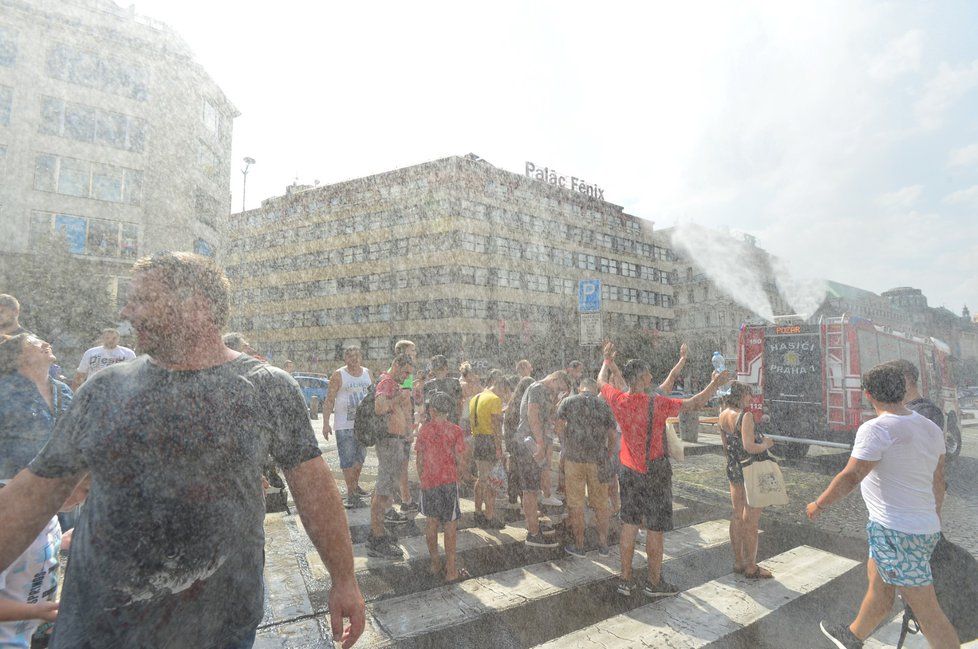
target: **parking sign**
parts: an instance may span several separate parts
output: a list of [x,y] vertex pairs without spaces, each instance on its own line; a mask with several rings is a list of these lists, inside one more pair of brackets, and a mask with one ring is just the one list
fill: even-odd
[[601,280],[597,279],[585,279],[579,281],[578,293],[579,303],[578,308],[580,313],[596,313],[601,311]]

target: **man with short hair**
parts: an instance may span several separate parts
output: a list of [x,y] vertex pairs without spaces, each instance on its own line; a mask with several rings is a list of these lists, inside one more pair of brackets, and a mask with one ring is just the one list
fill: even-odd
[[391,508],[397,490],[401,467],[405,453],[404,439],[412,432],[413,410],[410,391],[401,387],[414,368],[412,358],[403,353],[394,357],[390,370],[382,374],[375,390],[375,414],[386,417],[387,423],[387,436],[379,440],[375,446],[378,460],[377,479],[371,503],[371,535],[367,543],[369,557],[403,559],[403,552],[396,542],[396,537],[385,532],[384,523],[400,524],[406,523],[408,519]]
[[14,296],[7,294],[0,294],[0,335],[14,336],[23,333],[31,333],[19,324],[20,307],[20,303]]
[[849,462],[818,498],[807,506],[807,516],[814,521],[826,509],[859,486],[868,511],[867,529],[869,549],[867,565],[868,588],[855,620],[849,625],[820,622],[822,633],[839,649],[861,649],[864,641],[891,612],[896,590],[912,609],[930,646],[938,649],[959,648],[957,633],[941,609],[935,593],[930,561],[941,532],[940,515],[945,493],[944,482],[945,445],[943,431],[930,420],[904,406],[906,388],[902,369],[888,362],[873,368],[863,376],[861,388],[878,416],[863,423],[857,431]]
[[[614,343],[609,342],[603,347],[604,361],[598,377],[601,394],[610,406],[622,431],[620,487],[622,531],[621,536],[621,554],[622,568],[617,587],[619,593],[630,597],[635,587],[632,577],[632,564],[635,542],[639,527],[647,531],[646,550],[648,562],[648,581],[643,591],[649,598],[677,593],[676,587],[664,580],[661,574],[664,532],[673,530],[672,471],[667,452],[665,434],[666,420],[682,412],[702,409],[718,388],[729,380],[729,372],[714,372],[710,384],[699,394],[684,400],[649,394],[652,384],[652,376],[648,363],[638,359],[630,359],[621,370],[615,362],[616,352]],[[616,388],[617,384],[627,384],[627,392]]]
[[583,377],[585,368],[583,362],[578,360],[571,360],[568,364],[565,370],[568,375],[574,383],[575,391]]
[[917,366],[909,360],[900,359],[888,363],[898,369],[904,377],[906,392],[904,399],[904,404],[907,408],[924,416],[943,430],[945,425],[945,417],[943,411],[932,401],[921,394],[919,388],[919,372]]
[[[492,530],[502,529],[505,525],[495,519],[495,493],[489,482],[489,475],[493,465],[503,460],[502,431],[502,421],[503,399],[507,397],[508,392],[503,373],[496,368],[488,373],[486,388],[470,400],[469,412],[474,448],[473,456],[476,462],[478,476],[475,487],[475,521],[477,526]],[[481,510],[485,504],[485,513]]]
[[437,355],[430,358],[432,377],[425,381],[422,391],[426,408],[435,393],[439,392],[447,394],[456,404],[455,410],[447,414],[447,418],[451,423],[458,424],[462,405],[462,389],[458,379],[449,376],[448,361],[444,355]]
[[553,418],[554,407],[559,394],[570,392],[572,388],[572,380],[562,369],[529,386],[523,396],[520,406],[520,421],[516,436],[517,440],[515,458],[522,488],[522,501],[528,532],[525,542],[527,546],[551,548],[559,545],[552,539],[553,529],[542,530],[539,522],[538,497],[543,472],[551,470],[547,453],[554,435]]
[[[359,486],[359,479],[367,451],[358,441],[353,432],[357,406],[367,394],[372,384],[372,380],[369,370],[362,365],[362,353],[359,347],[351,346],[344,349],[343,357],[346,364],[334,372],[329,378],[328,389],[323,405],[323,435],[326,440],[335,429],[337,447],[340,463],[347,489],[345,507],[351,509],[366,506],[361,497],[369,494]],[[330,415],[334,417],[330,426]]]
[[[228,318],[230,286],[222,270],[210,259],[184,252],[162,252],[135,262],[127,304],[120,315],[132,323],[145,356],[98,371],[77,393],[71,410],[59,420],[51,439],[36,458],[0,491],[0,571],[18,557],[53,515],[86,472],[91,474],[91,490],[74,538],[58,616],[51,641],[52,649],[83,647],[251,647],[263,613],[264,516],[260,464],[269,451],[284,468],[305,529],[332,576],[328,607],[333,635],[349,648],[363,631],[366,609],[354,574],[351,538],[339,494],[316,442],[298,385],[286,373],[224,347],[220,333]],[[350,618],[352,626],[343,634],[342,618]]]
[[532,377],[533,371],[533,367],[531,363],[528,359],[522,359],[517,362],[515,367],[517,375],[521,378],[528,377]]
[[77,390],[88,378],[100,371],[112,365],[134,359],[136,354],[130,348],[118,345],[120,336],[116,328],[107,328],[102,330],[101,345],[88,349],[83,356],[75,373],[73,389]]
[[584,509],[585,487],[588,501],[596,513],[600,555],[608,556],[610,552],[608,546],[609,512],[607,457],[610,448],[614,448],[616,437],[616,421],[608,404],[598,396],[598,383],[593,379],[584,377],[581,381],[578,394],[566,398],[557,406],[555,428],[561,443],[564,460],[565,482],[569,522],[575,543],[564,548],[567,553],[576,556],[584,556]]
[[286,359],[283,364],[283,370],[292,375],[295,371],[295,362],[289,359]]

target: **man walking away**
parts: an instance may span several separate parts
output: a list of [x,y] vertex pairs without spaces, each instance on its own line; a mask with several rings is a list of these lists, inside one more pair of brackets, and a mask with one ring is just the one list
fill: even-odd
[[940,607],[934,589],[930,561],[941,532],[940,512],[944,497],[944,478],[945,444],[942,430],[930,420],[904,406],[906,388],[902,369],[887,363],[874,367],[862,377],[862,389],[878,416],[862,424],[857,431],[849,462],[818,498],[807,506],[807,516],[814,521],[825,510],[859,486],[869,514],[867,527],[869,550],[867,565],[868,588],[855,620],[849,625],[821,621],[822,633],[839,649],[859,649],[877,626],[890,614],[896,590],[912,609],[929,644],[936,649],[959,648],[959,637]]
[[136,354],[130,348],[118,345],[119,339],[119,332],[114,328],[107,328],[102,331],[101,345],[88,349],[84,354],[75,375],[73,389],[77,390],[89,377],[111,365],[134,359]]
[[[478,478],[475,487],[475,524],[485,529],[502,529],[505,525],[495,519],[495,492],[489,482],[489,474],[494,464],[503,460],[502,432],[502,423],[503,399],[508,396],[503,373],[498,368],[490,371],[487,378],[488,386],[470,400],[469,410]],[[485,513],[481,510],[485,503]]]
[[945,417],[943,411],[932,401],[921,394],[919,388],[919,371],[913,363],[904,359],[888,362],[903,374],[906,387],[906,393],[904,399],[904,404],[907,408],[924,416],[943,430],[945,425]]
[[430,360],[433,377],[425,381],[423,388],[424,404],[429,406],[431,398],[437,391],[446,394],[456,403],[455,409],[446,415],[447,419],[454,424],[459,424],[459,414],[461,410],[462,389],[458,379],[449,376],[448,361],[444,355],[435,355]]
[[516,372],[519,378],[532,377],[533,371],[533,364],[527,359],[520,359],[515,366]]
[[298,384],[284,372],[224,347],[220,333],[228,318],[230,285],[222,270],[209,258],[182,252],[161,252],[135,263],[127,303],[120,316],[133,324],[144,356],[100,371],[84,384],[41,453],[0,492],[0,570],[22,553],[64,502],[86,471],[91,474],[91,490],[73,541],[59,612],[50,645],[53,649],[84,647],[149,647],[171,649],[190,647],[251,647],[263,613],[264,514],[260,466],[269,450],[285,471],[303,526],[332,576],[328,607],[334,639],[342,636],[342,617],[351,618],[342,646],[351,647],[364,628],[365,606],[354,574],[351,537],[337,488],[317,445]]
[[[621,555],[622,567],[617,589],[620,594],[630,596],[635,587],[632,577],[632,561],[638,528],[647,530],[648,581],[643,591],[649,598],[677,593],[676,587],[662,579],[663,533],[673,529],[672,510],[672,471],[665,445],[665,427],[667,418],[677,416],[680,412],[700,410],[715,393],[718,387],[729,381],[729,372],[714,373],[711,382],[702,392],[686,400],[673,399],[659,395],[650,396],[648,392],[652,385],[652,377],[648,363],[637,359],[629,360],[621,371],[615,361],[616,352],[614,344],[609,342],[604,349],[604,361],[598,378],[601,394],[610,406],[622,431],[620,488],[622,529],[621,538]],[[615,388],[616,383],[628,385],[627,392]],[[649,414],[654,417],[650,426]]]
[[607,476],[601,475],[603,467],[607,471],[607,456],[610,448],[614,448],[616,432],[616,421],[608,404],[597,395],[598,385],[594,379],[582,378],[578,393],[563,400],[557,407],[555,429],[560,438],[565,460],[565,481],[569,522],[575,543],[564,548],[566,552],[575,556],[584,556],[584,499],[586,486],[588,501],[596,513],[599,544],[599,553],[603,556],[608,556],[609,506]]
[[[358,508],[366,505],[361,497],[369,494],[359,486],[359,479],[367,451],[357,440],[353,432],[356,409],[371,387],[372,381],[369,370],[362,366],[362,353],[359,347],[352,346],[346,348],[343,354],[345,365],[334,372],[329,379],[327,393],[323,405],[323,433],[325,440],[335,430],[338,455],[347,490],[346,500],[344,504],[347,509]],[[330,414],[334,424],[330,425]]]
[[378,473],[371,505],[371,535],[367,543],[369,556],[380,558],[403,559],[403,552],[396,542],[396,537],[387,534],[384,527],[385,522],[396,524],[406,523],[408,519],[390,508],[398,489],[401,467],[405,453],[404,439],[411,431],[413,412],[411,400],[411,391],[402,389],[401,385],[413,371],[413,362],[407,354],[398,354],[393,360],[390,371],[382,374],[375,390],[375,414],[387,417],[387,436],[377,442],[375,446],[378,460]]

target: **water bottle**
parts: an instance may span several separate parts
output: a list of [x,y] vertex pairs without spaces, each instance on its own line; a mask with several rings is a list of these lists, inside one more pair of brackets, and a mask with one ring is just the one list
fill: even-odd
[[[725,359],[722,353],[718,351],[715,351],[712,356],[711,361],[713,367],[716,372],[721,373],[725,370]],[[730,390],[729,386],[718,388],[717,395],[724,396],[729,394]]]

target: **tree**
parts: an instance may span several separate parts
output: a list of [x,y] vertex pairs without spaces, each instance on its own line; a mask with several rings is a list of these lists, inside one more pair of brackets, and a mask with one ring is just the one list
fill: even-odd
[[106,277],[95,274],[91,262],[70,253],[67,242],[63,236],[52,235],[48,240],[39,241],[35,249],[45,252],[4,256],[0,263],[0,292],[14,295],[21,304],[21,322],[23,326],[53,345],[56,354],[75,353],[91,345],[103,328],[113,325],[117,318],[117,308],[108,287]]

